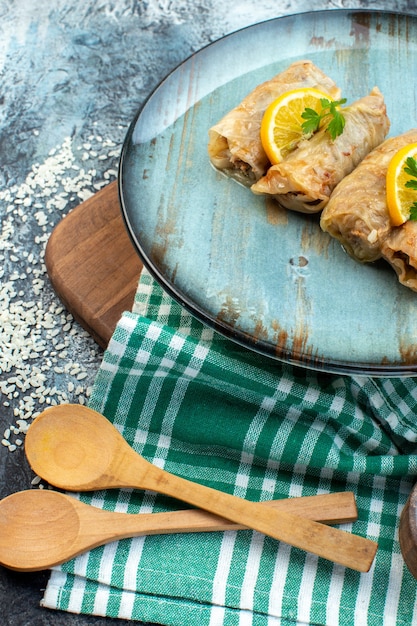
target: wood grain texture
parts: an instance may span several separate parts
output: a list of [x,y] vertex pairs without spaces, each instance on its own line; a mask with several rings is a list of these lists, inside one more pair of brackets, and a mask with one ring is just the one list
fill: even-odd
[[26,436],[25,450],[32,469],[40,476],[58,488],[73,491],[93,491],[112,488],[146,489],[172,497],[259,532],[347,567],[364,572],[369,571],[377,551],[377,544],[365,538],[328,526],[281,509],[276,509],[243,499],[191,481],[170,473],[152,464],[133,450],[115,427],[97,412],[85,406],[69,404],[63,404],[48,409],[39,415],[31,425]]
[[[24,490],[11,495],[0,502],[0,563],[18,571],[33,571],[50,568],[97,546],[120,539],[144,535],[245,529],[244,527],[199,509],[154,513],[129,514],[104,510],[91,506],[65,494],[49,490]],[[335,518],[346,521],[356,520],[356,504],[352,493],[334,493],[264,502],[261,505],[289,511],[306,518],[332,523]]]
[[46,250],[45,261],[49,277],[58,296],[75,318],[94,338],[101,346],[105,348],[123,311],[131,309],[142,265],[125,228],[119,205],[117,181],[110,184],[71,212],[55,227],[49,239]]
[[407,566],[413,577],[417,579],[417,485],[413,489],[401,514],[399,532],[399,538],[402,555]]

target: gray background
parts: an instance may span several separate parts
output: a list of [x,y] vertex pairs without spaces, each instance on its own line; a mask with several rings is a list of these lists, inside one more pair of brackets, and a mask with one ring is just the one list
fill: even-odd
[[[61,306],[49,283],[43,260],[45,245],[49,235],[65,214],[116,177],[120,149],[130,122],[143,101],[167,74],[192,53],[226,34],[251,24],[278,16],[322,9],[359,8],[394,10],[417,14],[417,1],[376,2],[372,1],[242,0],[236,1],[154,0],[0,0],[0,385],[0,499],[20,489],[30,488],[34,476],[24,458],[24,434],[26,426],[37,412],[54,402],[87,402],[89,391],[101,361],[102,351]],[[10,572],[0,566],[0,621],[5,626],[21,626],[123,624],[127,621],[84,617],[44,610],[38,607],[49,573],[22,574]]]

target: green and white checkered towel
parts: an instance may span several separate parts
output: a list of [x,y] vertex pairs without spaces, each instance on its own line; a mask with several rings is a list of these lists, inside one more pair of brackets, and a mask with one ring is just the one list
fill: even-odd
[[[371,571],[363,575],[249,530],[145,537],[117,542],[94,550],[53,570],[42,605],[71,612],[117,617],[172,626],[287,626],[297,624],[364,626],[417,624],[417,584],[403,562],[398,541],[399,518],[417,474],[417,387],[415,379],[377,379],[330,375],[299,369],[261,357],[221,337],[201,325],[162,291],[145,270],[139,283],[133,311],[124,313],[110,342],[97,377],[90,405],[114,423],[131,446],[151,462],[183,477],[256,501],[345,490],[355,492],[360,519],[342,527],[380,543]],[[98,507],[136,513],[184,508],[184,504],[150,492],[110,491],[78,496]]]

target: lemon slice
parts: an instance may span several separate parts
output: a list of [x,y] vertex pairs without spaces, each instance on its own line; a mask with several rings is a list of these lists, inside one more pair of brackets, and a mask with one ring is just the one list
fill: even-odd
[[394,226],[399,226],[407,221],[410,217],[410,208],[417,200],[417,190],[405,186],[406,182],[414,178],[404,170],[407,167],[406,162],[409,157],[417,158],[417,143],[407,145],[398,151],[392,158],[387,169],[386,182],[386,194],[387,204],[391,221]]
[[321,99],[333,100],[328,94],[314,88],[299,88],[285,93],[272,102],[265,111],[261,124],[260,135],[263,148],[272,165],[282,161],[285,156],[294,149],[303,137],[302,114],[306,108],[310,108],[320,113],[322,110]]

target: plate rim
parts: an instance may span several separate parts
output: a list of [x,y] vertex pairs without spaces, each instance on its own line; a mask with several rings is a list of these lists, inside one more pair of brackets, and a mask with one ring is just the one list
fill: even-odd
[[128,128],[121,150],[117,178],[119,202],[124,225],[136,251],[149,273],[170,297],[204,325],[212,329],[224,337],[260,356],[297,367],[318,372],[343,375],[362,375],[374,377],[410,377],[417,376],[417,361],[410,363],[387,364],[381,363],[372,364],[360,361],[352,362],[323,357],[314,358],[314,356],[283,347],[275,350],[272,343],[255,338],[251,334],[230,325],[209,314],[197,303],[183,294],[149,259],[140,242],[129,219],[129,212],[124,192],[124,180],[125,164],[130,143],[137,123],[144,109],[158,91],[163,87],[164,83],[197,57],[204,54],[209,49],[228,39],[237,37],[246,31],[257,29],[272,23],[289,21],[299,17],[306,19],[322,15],[346,17],[362,14],[374,17],[411,19],[417,23],[417,13],[411,13],[381,9],[351,8],[334,8],[300,12],[269,18],[237,29],[203,46],[189,55],[179,63],[158,82],[138,108]]

